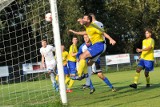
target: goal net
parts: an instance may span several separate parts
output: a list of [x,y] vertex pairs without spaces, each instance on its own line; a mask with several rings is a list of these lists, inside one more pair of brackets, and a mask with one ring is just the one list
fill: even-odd
[[54,45],[54,41],[52,27],[52,23],[46,22],[45,19],[45,14],[50,12],[50,5],[49,0],[1,0],[0,3],[0,106],[22,106],[29,105],[27,106],[37,105],[46,106],[46,104],[52,105],[53,104],[59,102],[60,99],[57,91],[53,89],[51,81],[46,69],[40,69],[41,55],[40,56],[41,40],[46,38],[49,44]]

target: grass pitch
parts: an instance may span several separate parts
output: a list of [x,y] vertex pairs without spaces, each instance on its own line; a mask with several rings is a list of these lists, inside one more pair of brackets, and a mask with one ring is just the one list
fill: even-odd
[[[93,84],[96,89],[95,93],[91,95],[89,93],[89,89],[82,90],[80,89],[81,85],[85,83],[85,80],[81,81],[76,81],[73,88],[73,93],[69,93],[67,94],[69,105],[67,106],[72,107],[159,107],[160,105],[160,68],[155,68],[155,71],[150,73],[151,81],[151,87],[146,89],[145,84],[146,84],[145,79],[143,72],[141,72],[141,74],[138,87],[137,89],[133,89],[128,86],[133,82],[133,77],[135,73],[135,71],[114,72],[115,73],[105,73],[105,74],[110,80],[113,84],[114,86],[117,90],[117,92],[112,92],[105,84],[102,80],[97,77],[97,75],[93,75],[92,78]],[[59,100],[59,93],[56,93],[52,88],[50,80],[43,80],[41,81],[25,82],[13,84],[4,85],[0,85],[0,106],[11,106],[42,107],[60,107],[62,106]]]

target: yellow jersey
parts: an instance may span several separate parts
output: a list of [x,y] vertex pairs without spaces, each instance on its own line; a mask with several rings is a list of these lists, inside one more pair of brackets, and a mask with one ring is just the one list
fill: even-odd
[[152,49],[149,51],[142,51],[141,55],[141,59],[152,61],[154,60],[154,47],[155,43],[153,39],[151,38],[143,40],[142,47],[144,49],[150,46],[152,46]]
[[62,53],[62,57],[63,65],[66,64],[67,64],[68,58],[68,52],[67,51],[63,51]]
[[100,28],[96,25],[92,23],[87,27],[84,28],[86,28],[86,32],[88,36],[89,37],[92,44],[94,44],[98,42],[103,42],[104,40],[102,35],[104,31],[104,30]]
[[76,62],[76,56],[72,56],[72,53],[77,53],[78,51],[77,46],[72,44],[69,49],[68,61]]

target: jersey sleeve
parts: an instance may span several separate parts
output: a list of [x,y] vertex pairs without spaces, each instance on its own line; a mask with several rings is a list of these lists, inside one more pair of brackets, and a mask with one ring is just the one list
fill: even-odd
[[69,54],[72,53],[72,47],[73,49],[72,44],[69,49]]
[[153,39],[152,39],[151,38],[150,45],[150,47],[151,45],[153,49],[155,45],[155,43]]
[[52,51],[55,51],[56,50],[55,47],[51,46]]
[[76,56],[76,57],[78,60],[80,56],[83,52],[82,51],[83,43],[79,48],[78,52]]
[[42,56],[42,48],[40,48],[40,52]]
[[65,55],[65,59],[68,60],[68,52],[66,51]]

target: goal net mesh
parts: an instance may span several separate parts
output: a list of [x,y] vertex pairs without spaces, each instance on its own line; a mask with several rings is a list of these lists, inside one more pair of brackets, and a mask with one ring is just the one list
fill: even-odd
[[56,102],[54,101],[59,101],[59,94],[53,89],[52,84],[46,70],[41,70],[40,68],[41,54],[40,56],[41,40],[46,38],[49,44],[53,45],[53,36],[52,27],[51,23],[45,21],[45,14],[50,12],[50,7],[49,0],[1,0],[0,3],[0,106],[25,105],[34,105],[41,104],[52,103]]

